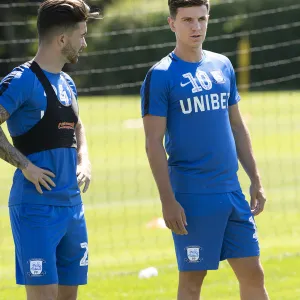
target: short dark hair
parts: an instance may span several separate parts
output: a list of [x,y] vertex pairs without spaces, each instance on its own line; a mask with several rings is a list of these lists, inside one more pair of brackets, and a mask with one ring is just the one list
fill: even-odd
[[38,11],[37,24],[39,39],[43,39],[56,29],[62,27],[67,30],[68,29],[75,28],[78,23],[81,22],[86,21],[90,18],[97,18],[100,12],[96,12],[90,13],[90,7],[82,0],[45,0],[40,6]]
[[168,0],[168,4],[170,13],[170,16],[174,18],[176,17],[178,8],[185,7],[200,6],[205,5],[209,11],[210,6],[209,1],[210,0]]

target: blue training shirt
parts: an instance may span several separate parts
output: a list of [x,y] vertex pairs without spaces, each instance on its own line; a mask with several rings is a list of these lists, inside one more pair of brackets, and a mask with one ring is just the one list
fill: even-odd
[[[56,185],[51,191],[47,191],[42,185],[43,195],[40,195],[33,184],[26,179],[19,168],[15,172],[9,199],[9,205],[28,203],[62,206],[73,206],[81,203],[80,190],[77,183],[76,171],[77,165],[77,150],[74,148],[58,148],[28,155],[28,159],[38,167],[50,170],[57,176],[53,180]],[[1,81],[0,86],[0,103],[8,112],[10,116],[6,123],[11,136],[16,136],[24,134],[36,124],[43,116],[47,108],[47,98],[43,86],[26,64],[16,68]],[[71,88],[77,99],[77,93],[75,85],[70,76],[63,72],[57,73],[52,73],[44,71],[58,97],[59,101],[64,105],[70,105],[72,100]]]
[[238,162],[235,143],[230,124],[228,106],[235,105],[241,99],[237,90],[234,70],[228,58],[222,55],[208,51],[203,51],[203,57],[200,62],[194,63],[183,61],[172,52],[151,68],[148,72],[141,88],[142,112],[143,117],[148,114],[167,118],[167,126],[165,136],[165,146],[168,157],[169,173],[173,191],[180,193],[221,193],[234,191],[240,189],[237,173],[238,169]]

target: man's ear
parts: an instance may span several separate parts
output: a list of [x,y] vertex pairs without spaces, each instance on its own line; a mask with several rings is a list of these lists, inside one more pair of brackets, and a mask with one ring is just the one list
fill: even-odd
[[67,43],[67,37],[65,33],[63,33],[61,34],[56,37],[57,41],[57,45],[58,44],[60,48],[64,48],[64,47]]
[[175,32],[176,31],[175,24],[174,25],[175,20],[171,17],[168,17],[168,23],[172,32]]

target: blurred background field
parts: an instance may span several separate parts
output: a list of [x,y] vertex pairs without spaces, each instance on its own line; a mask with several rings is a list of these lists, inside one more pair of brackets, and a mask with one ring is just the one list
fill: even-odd
[[[144,149],[143,131],[139,113],[139,99],[135,97],[81,98],[81,115],[88,133],[90,153],[93,167],[93,182],[89,191],[84,197],[90,240],[90,260],[89,285],[81,289],[80,299],[175,299],[177,277],[175,259],[171,237],[167,229],[147,228],[148,222],[161,216],[159,201],[148,165]],[[267,284],[273,299],[299,299],[300,295],[299,279],[300,275],[300,234],[299,179],[300,141],[300,113],[298,109],[300,92],[281,92],[279,93],[251,93],[243,95],[241,105],[252,134],[255,153],[260,167],[268,198],[266,210],[257,220],[262,250],[262,257],[267,277]],[[1,202],[0,221],[1,225],[0,280],[1,291],[0,299],[22,299],[24,291],[14,285],[14,255],[6,202],[11,182],[12,168],[1,161]],[[204,290],[204,299],[237,299],[237,285],[234,277],[226,263],[222,263],[220,272],[210,272]],[[149,266],[158,267],[159,276],[148,280],[138,280],[138,271]],[[240,176],[246,195],[248,190],[248,180],[241,169]]]
[[[175,300],[177,281],[177,269],[171,236],[168,229],[148,227],[150,222],[161,217],[160,203],[148,164],[144,148],[144,139],[140,109],[139,90],[140,84],[151,65],[172,50],[174,46],[174,37],[166,27],[167,1],[133,1],[90,1],[94,5],[102,5],[106,18],[102,21],[92,22],[89,27],[88,48],[78,64],[65,68],[78,84],[81,117],[86,128],[93,170],[93,180],[89,192],[83,196],[89,230],[89,285],[81,288],[78,300],[116,300],[121,299],[144,300],[148,299]],[[214,1],[211,13],[211,21],[205,49],[227,54],[236,70],[239,87],[242,92],[241,109],[251,132],[255,153],[262,176],[268,200],[266,210],[257,220],[267,285],[271,298],[277,300],[300,300],[300,174],[300,96],[299,85],[300,49],[299,20],[300,5],[297,0],[275,1],[234,1]],[[32,57],[36,49],[35,16],[38,2],[15,1],[15,5],[1,3],[0,8],[6,12],[0,15],[0,78],[14,67]],[[14,284],[14,250],[8,215],[7,200],[14,169],[4,162],[0,162],[0,300],[25,300],[24,290]],[[234,275],[224,261],[219,271],[210,272],[203,290],[203,300],[238,300],[238,287]],[[139,271],[150,266],[157,267],[159,276],[142,280],[137,278]],[[241,168],[238,174],[247,198],[249,182]]]

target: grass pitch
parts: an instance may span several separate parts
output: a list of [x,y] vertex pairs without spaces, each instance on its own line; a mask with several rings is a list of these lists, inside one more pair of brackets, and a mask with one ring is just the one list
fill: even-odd
[[[144,150],[144,139],[140,115],[140,105],[138,97],[105,97],[101,98],[80,98],[81,117],[86,128],[93,171],[93,180],[88,193],[83,196],[89,232],[89,285],[80,288],[79,300],[117,300],[121,299],[140,300],[172,300],[176,298],[177,280],[177,268],[171,235],[167,229],[150,229],[146,226],[148,222],[161,216],[160,204]],[[258,227],[262,252],[262,259],[266,276],[266,284],[272,300],[300,300],[300,184],[299,168],[300,164],[300,92],[279,92],[277,93],[252,93],[243,95],[240,106],[251,132],[254,150],[263,180],[268,200],[266,211],[256,219]],[[14,169],[4,162],[0,162],[1,195],[0,200],[0,300],[19,300],[26,299],[24,289],[15,285],[14,274],[14,250],[8,215],[7,200]],[[238,286],[234,276],[227,263],[222,262],[219,271],[211,271],[205,281],[203,292],[203,300],[238,300]],[[146,280],[138,280],[138,271],[149,266],[158,268],[159,276]],[[249,183],[242,168],[239,173],[244,192],[248,196]]]

